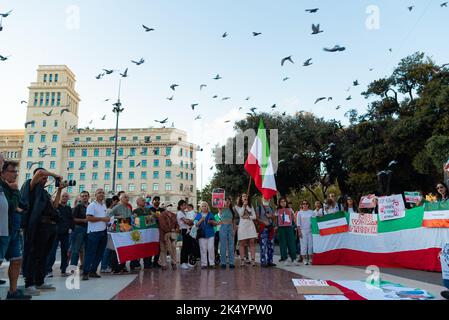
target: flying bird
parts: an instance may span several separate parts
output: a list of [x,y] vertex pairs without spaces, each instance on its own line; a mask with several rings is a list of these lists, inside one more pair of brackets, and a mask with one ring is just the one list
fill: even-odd
[[123,78],[127,78],[128,76],[128,68],[126,68],[124,73],[120,73],[120,74]]
[[131,60],[131,62],[137,65],[138,66],[139,66],[145,62],[146,61],[142,58],[138,61]]
[[318,104],[317,103],[326,99],[328,98],[325,97],[321,97],[317,99],[316,100],[314,104]]
[[104,70],[106,74],[109,75],[113,73],[115,71],[113,70],[103,69],[103,72]]
[[154,31],[155,29],[154,28],[150,28],[144,25],[142,25],[146,33],[147,32]]
[[323,50],[327,52],[341,52],[346,50],[346,48],[344,47],[338,46],[340,45],[336,45],[332,48],[324,48]]
[[307,9],[304,11],[311,13],[317,13],[319,9],[320,8],[315,8],[313,9]]
[[66,108],[62,109],[61,108],[60,115],[63,115],[64,112],[70,112],[70,109]]
[[28,125],[34,125],[35,123],[34,119],[33,121],[26,122],[25,124],[25,128],[28,128]]
[[177,89],[175,88],[180,86],[176,84],[173,84],[169,87],[174,91]]
[[409,6],[408,9],[410,12],[414,9],[415,6]]
[[101,119],[103,122],[106,118],[106,115],[104,115]]
[[226,38],[228,35],[228,34],[226,31],[222,36],[222,38]]
[[208,86],[206,84],[202,84],[201,86],[200,84],[200,90],[201,90],[206,87]]
[[168,122],[168,118],[165,119],[161,121],[157,120],[154,121],[159,123],[161,124],[164,124]]
[[220,80],[223,78],[218,74],[212,79],[216,80]]
[[336,111],[337,110],[341,109],[341,105],[339,105],[336,107]]
[[284,78],[283,79],[284,82],[290,79],[289,77],[286,77]]
[[443,2],[445,3],[441,3],[440,6],[441,7],[448,7],[448,2]]
[[260,35],[262,35],[262,33],[260,32],[254,32],[252,33],[254,37],[256,37]]
[[104,102],[106,102],[110,101],[110,97],[109,99],[105,99]]
[[254,111],[258,109],[254,107],[249,109],[254,113],[256,112]]
[[359,86],[359,84],[358,80],[355,80],[353,83],[354,86]]
[[306,67],[311,65],[314,63],[311,63],[312,59],[313,58],[310,58],[306,60],[303,65],[304,66]]
[[228,123],[232,120],[226,120],[225,123]]
[[96,76],[97,81],[98,80],[102,78],[105,74],[104,73],[100,73],[100,74]]
[[51,109],[50,112],[46,113],[47,112],[41,112],[48,117],[52,115],[53,111],[53,109]]
[[333,97],[328,97],[328,101],[332,101],[333,99]]
[[225,101],[231,99],[230,97],[225,97],[220,100]]
[[283,58],[281,61],[281,66],[284,66],[285,62],[289,61],[290,62],[293,64],[294,64],[294,61],[292,60],[292,56],[290,56]]
[[6,18],[11,14],[13,10],[8,11],[10,12],[4,13],[0,13],[0,16],[4,18]]
[[9,60],[7,59],[11,56],[4,56],[0,55],[0,61],[4,61]]
[[351,95],[345,99],[347,100],[348,101],[352,100],[352,96]]
[[197,104],[192,104],[191,107],[193,111],[196,109],[194,108],[200,104],[195,103]]
[[27,101],[23,100],[19,103],[24,104],[29,103]]
[[312,35],[314,35],[324,32],[323,30],[320,30],[320,24],[314,25],[316,24],[312,24]]
[[175,96],[170,96],[172,97],[167,98],[167,100],[172,101],[173,101],[174,97]]
[[249,101],[251,97],[248,97],[244,100]]
[[198,120],[202,119],[200,114],[199,116],[198,116],[194,119],[195,121]]
[[211,98],[215,99],[218,98],[218,95],[215,95]]
[[271,109],[273,109],[277,108],[277,105],[275,104],[271,106]]

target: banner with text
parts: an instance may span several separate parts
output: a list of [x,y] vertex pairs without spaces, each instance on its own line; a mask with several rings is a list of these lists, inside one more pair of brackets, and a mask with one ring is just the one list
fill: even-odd
[[351,213],[349,223],[349,233],[368,235],[376,235],[378,232],[378,223],[376,214],[367,214]]
[[392,196],[378,197],[379,213],[379,217],[380,221],[399,219],[405,217],[405,206],[402,195],[394,195]]

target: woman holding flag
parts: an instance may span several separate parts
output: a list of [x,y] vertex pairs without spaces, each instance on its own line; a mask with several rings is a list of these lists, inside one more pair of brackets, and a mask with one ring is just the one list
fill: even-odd
[[256,266],[255,259],[255,240],[257,239],[258,235],[255,227],[254,220],[256,220],[256,214],[254,208],[252,208],[250,199],[247,194],[242,194],[239,198],[238,203],[236,207],[237,214],[239,215],[240,219],[238,230],[238,239],[240,247],[239,251],[240,255],[240,266],[245,266],[244,260],[245,252],[245,247],[249,246],[251,256],[251,260],[252,266]]

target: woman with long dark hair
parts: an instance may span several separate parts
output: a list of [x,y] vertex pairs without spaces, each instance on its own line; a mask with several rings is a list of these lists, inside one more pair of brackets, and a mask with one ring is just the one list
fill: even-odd
[[447,185],[443,182],[439,182],[436,187],[437,191],[437,197],[438,201],[444,201],[449,200],[449,190]]
[[352,197],[348,196],[346,196],[344,207],[344,211],[350,213],[358,213],[358,209],[356,204]]
[[279,262],[285,266],[289,265],[288,260],[288,256],[289,254],[292,261],[295,265],[299,265],[299,263],[295,261],[297,256],[296,252],[295,235],[294,214],[293,210],[287,207],[287,199],[284,197],[280,197],[278,204],[278,208],[276,212],[277,222],[277,228],[280,247],[281,255],[281,259]]
[[181,263],[180,269],[187,270],[193,267],[192,265],[189,265],[189,257],[193,252],[193,238],[189,234],[190,229],[193,224],[193,220],[188,219],[186,211],[187,206],[187,202],[184,200],[179,200],[177,208],[178,212],[177,213],[177,221],[180,228],[182,237],[181,259],[180,263]]
[[256,266],[255,257],[255,242],[258,236],[257,231],[255,227],[254,221],[257,217],[254,209],[251,205],[251,201],[249,196],[243,193],[239,198],[236,210],[240,218],[238,230],[238,239],[240,247],[239,254],[240,252],[240,266],[245,266],[244,260],[245,252],[245,247],[249,245],[249,249],[251,256],[251,262],[252,266]]
[[219,233],[220,241],[220,263],[222,269],[226,269],[226,259],[228,255],[229,261],[229,266],[232,270],[234,267],[234,240],[235,218],[235,213],[233,209],[232,200],[230,197],[227,197],[223,209],[218,209],[221,216],[220,229]]

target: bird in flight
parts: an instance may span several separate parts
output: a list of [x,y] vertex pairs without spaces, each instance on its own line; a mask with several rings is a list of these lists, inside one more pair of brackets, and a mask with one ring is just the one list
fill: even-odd
[[131,62],[137,65],[138,66],[139,66],[145,62],[144,58],[142,58],[138,61],[131,60]]
[[33,121],[26,122],[25,124],[25,128],[28,128],[28,125],[34,125],[35,123],[34,119]]
[[175,96],[170,96],[172,97],[167,98],[167,100],[172,101],[173,101],[174,97]]
[[317,99],[314,104],[318,104],[317,103],[326,99],[328,98],[325,97],[321,97]]
[[290,56],[283,58],[281,61],[281,66],[284,66],[285,62],[289,61],[290,62],[293,64],[294,64],[294,61],[292,60],[292,56]]
[[262,35],[262,33],[260,32],[254,32],[252,33],[254,37],[256,37]]
[[202,115],[198,115],[194,120],[196,120],[194,121],[202,119],[201,116]]
[[106,102],[110,101],[110,98],[106,99],[103,101]]
[[226,31],[222,36],[222,38],[226,38],[228,35],[228,34]]
[[168,118],[165,119],[161,121],[157,120],[154,121],[161,124],[166,124],[168,122]]
[[290,79],[289,77],[286,77],[284,78],[283,79],[284,82]]
[[311,13],[317,13],[319,9],[320,8],[315,8],[313,9],[307,9],[304,11]]
[[105,74],[104,73],[100,73],[100,74],[96,76],[97,81],[98,80],[102,78]]
[[273,109],[277,108],[277,105],[275,104],[271,106],[271,109]]
[[352,96],[351,95],[345,99],[347,100],[348,101],[352,100]]
[[9,60],[7,59],[11,56],[4,56],[0,55],[0,61],[4,61]]
[[228,123],[232,120],[226,120],[225,123]]
[[48,116],[48,117],[52,115],[53,111],[53,109],[51,109],[50,112],[46,113],[47,112],[41,112],[45,115]]
[[448,7],[448,2],[443,2],[445,3],[441,3],[440,6],[441,7]]
[[206,87],[208,86],[206,84],[202,84],[201,86],[200,84],[200,90],[201,90]]
[[414,9],[415,6],[409,6],[408,9],[410,12]]
[[62,109],[61,108],[60,115],[63,115],[64,112],[70,112],[70,109],[66,108]]
[[142,25],[146,33],[147,32],[154,31],[155,29],[154,28],[150,28],[144,25]]
[[328,97],[328,101],[332,101],[333,99],[333,97]]
[[338,46],[340,45],[336,45],[332,48],[324,48],[323,50],[327,52],[341,52],[346,50],[346,48],[344,47]]
[[218,74],[212,79],[216,80],[220,80],[223,78]]
[[122,75],[122,73],[119,74],[124,78],[127,78],[128,76],[128,68],[127,67],[125,71]]
[[106,74],[109,75],[113,73],[115,71],[113,70],[103,69],[103,72],[104,70]]
[[4,13],[0,13],[0,16],[4,18],[6,18],[11,14],[13,10],[8,11],[10,12]]
[[101,119],[103,122],[106,118],[106,115],[104,115]]
[[196,109],[194,108],[200,104],[195,103],[197,104],[191,104],[191,107],[193,111]]
[[341,109],[341,105],[339,105],[336,107],[336,111],[337,110]]
[[218,95],[215,95],[211,98],[215,99],[218,98]]
[[316,24],[312,24],[312,35],[314,35],[324,32],[323,30],[320,30],[320,24],[314,25]]
[[358,80],[355,80],[353,83],[354,86],[359,86],[359,84]]
[[306,67],[311,65],[314,63],[311,63],[312,59],[313,58],[310,58],[306,60],[303,65],[304,66]]
[[249,109],[254,113],[256,113],[254,112],[258,109],[254,107]]
[[174,91],[177,89],[175,88],[180,86],[176,84],[173,84],[169,87]]
[[225,97],[220,100],[225,101],[231,99],[230,97]]
[[28,101],[23,100],[19,103],[24,104],[28,103],[26,102]]
[[251,97],[248,97],[244,100],[249,101]]

